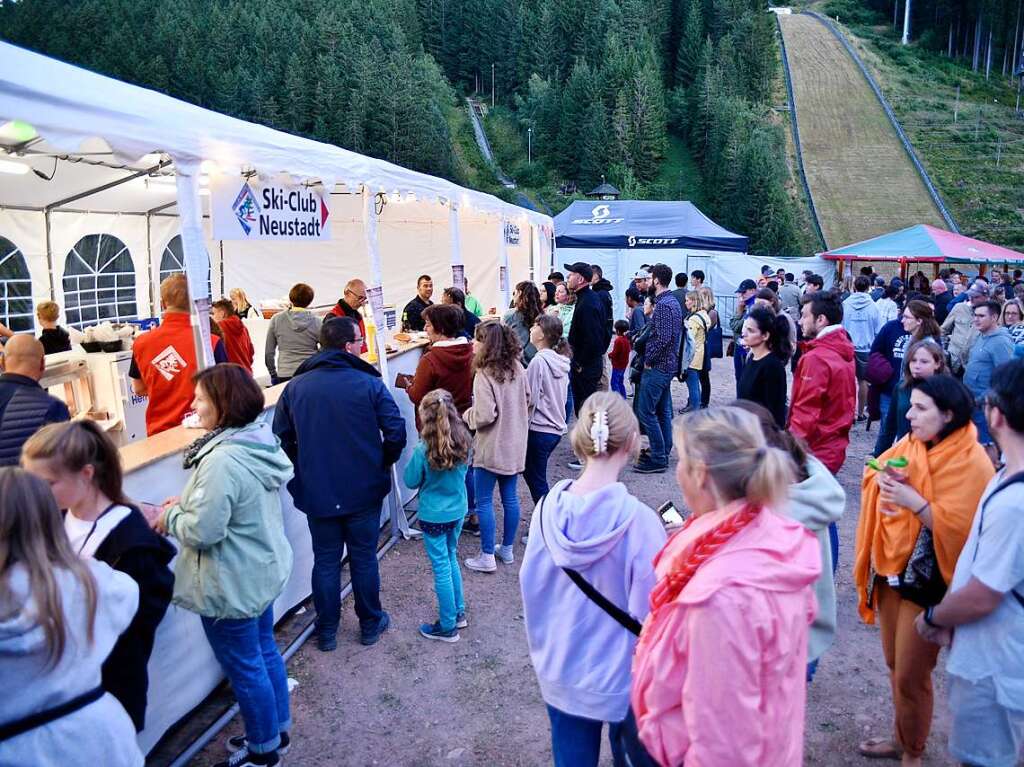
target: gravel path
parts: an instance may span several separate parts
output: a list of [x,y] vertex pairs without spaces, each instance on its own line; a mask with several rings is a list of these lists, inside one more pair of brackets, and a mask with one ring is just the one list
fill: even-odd
[[[423,640],[416,632],[421,621],[434,619],[436,609],[429,566],[420,542],[401,542],[382,560],[382,598],[392,617],[392,627],[376,647],[364,648],[357,642],[357,626],[350,599],[343,606],[343,622],[337,651],[323,655],[308,642],[289,663],[289,673],[300,683],[293,694],[293,746],[285,761],[290,765],[392,765],[396,767],[490,765],[535,767],[551,764],[548,722],[527,652],[517,573],[523,546],[516,544],[517,563],[488,576],[463,570],[470,628],[461,631],[461,642],[451,645]],[[860,466],[873,445],[875,430],[869,435],[858,425],[840,479],[848,494],[846,513],[840,523],[841,549],[838,588],[839,627],[836,642],[823,659],[808,695],[805,764],[832,767],[873,764],[855,753],[860,738],[890,733],[892,712],[888,682],[876,629],[859,624],[850,569],[858,511]],[[672,474],[645,476],[627,473],[623,479],[637,497],[654,508],[668,499],[683,503]],[[938,705],[925,765],[952,765],[946,751],[948,718],[940,672],[936,674]],[[731,361],[715,360],[713,405],[730,401],[734,387]],[[192,763],[209,766],[224,756],[224,738],[243,729],[238,719]],[[555,479],[570,476],[568,440],[563,440],[551,459],[550,476]],[[523,482],[519,483],[525,530],[532,505]],[[463,536],[462,554],[476,554],[478,539]],[[685,388],[674,385],[676,406],[683,402]],[[604,764],[611,764],[606,743]]]

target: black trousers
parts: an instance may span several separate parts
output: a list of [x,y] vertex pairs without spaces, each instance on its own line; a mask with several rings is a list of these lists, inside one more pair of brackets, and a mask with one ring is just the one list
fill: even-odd
[[603,359],[599,358],[597,360],[589,362],[578,368],[574,362],[570,372],[570,384],[572,391],[574,412],[578,416],[580,409],[588,397],[597,391],[603,371]]

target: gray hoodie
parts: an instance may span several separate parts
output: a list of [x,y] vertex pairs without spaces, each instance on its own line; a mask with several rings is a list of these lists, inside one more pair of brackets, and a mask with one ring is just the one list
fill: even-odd
[[[283,377],[288,378],[294,376],[296,369],[308,358],[319,350],[319,335],[322,324],[322,320],[307,309],[294,308],[275,314],[271,320],[266,337],[265,354],[265,363],[271,378]],[[275,365],[275,352],[280,355]]]
[[854,346],[856,352],[866,352],[870,350],[876,336],[881,327],[881,317],[878,307],[867,292],[853,292],[843,303],[843,314],[842,325],[849,335]]
[[569,359],[551,349],[542,349],[532,359],[527,369],[527,378],[533,397],[534,408],[530,421],[529,430],[561,435],[566,431],[565,409],[568,392],[568,378],[570,363]]
[[816,535],[821,553],[822,566],[821,573],[814,586],[818,609],[808,637],[808,662],[820,657],[832,643],[836,628],[836,593],[832,567],[831,550],[828,533],[828,525],[840,519],[845,509],[845,493],[842,487],[824,465],[814,457],[809,457],[807,467],[809,475],[808,479],[792,485],[789,492],[788,516],[801,524]]
[[989,388],[993,370],[1000,365],[1013,359],[1014,345],[1011,335],[1005,327],[999,326],[990,332],[979,336],[971,348],[963,382],[979,402]]
[[[101,666],[135,614],[138,603],[138,585],[128,576],[92,558],[84,562],[95,578],[97,597],[93,642],[88,643],[86,602],[81,583],[68,570],[54,570],[68,635],[63,654],[55,666],[48,665],[44,631],[36,614],[35,600],[29,592],[28,574],[22,565],[16,563],[6,575],[13,598],[14,609],[0,619],[0,677],[10,694],[0,697],[0,721],[7,723],[56,707],[101,685]],[[0,764],[58,767],[65,765],[102,765],[106,767],[142,767],[144,760],[137,744],[134,724],[119,702],[109,692],[96,701],[72,713],[3,742],[0,746]]]

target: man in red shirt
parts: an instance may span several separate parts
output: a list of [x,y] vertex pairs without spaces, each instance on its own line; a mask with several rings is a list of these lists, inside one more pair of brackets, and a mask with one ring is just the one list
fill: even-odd
[[254,348],[249,333],[230,300],[224,299],[212,303],[211,314],[214,320],[220,328],[225,349],[229,362],[239,364],[252,374],[252,366],[254,358]]
[[[835,294],[818,290],[804,297],[799,325],[805,340],[801,345],[801,355],[794,375],[788,426],[790,432],[805,441],[812,454],[835,475],[845,461],[850,431],[854,421],[857,391],[854,346],[842,324],[843,306]],[[836,523],[830,523],[829,530],[834,574],[838,563],[839,541]]]
[[359,310],[367,301],[367,290],[364,282],[359,279],[353,279],[346,284],[343,296],[332,309],[329,314],[340,317],[348,317],[358,322],[361,336],[363,340],[361,352],[366,353],[368,349],[366,341],[366,335],[363,317]]
[[194,393],[192,378],[198,371],[192,326],[190,318],[188,288],[185,276],[179,273],[167,277],[160,285],[161,304],[164,312],[159,326],[140,335],[133,344],[133,359],[129,374],[134,394],[149,396],[146,412],[147,435],[151,436],[179,425],[190,409]]

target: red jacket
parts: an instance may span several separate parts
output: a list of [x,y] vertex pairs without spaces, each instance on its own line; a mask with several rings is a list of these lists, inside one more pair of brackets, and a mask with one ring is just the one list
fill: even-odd
[[789,417],[789,430],[793,434],[804,439],[812,453],[833,473],[838,472],[845,459],[856,408],[856,387],[853,345],[846,331],[841,328],[800,345],[802,352],[794,378]]
[[612,368],[616,370],[625,370],[628,365],[631,346],[629,339],[624,335],[616,335],[612,348],[609,354]]
[[474,351],[472,343],[461,338],[441,345],[435,344],[423,354],[417,365],[413,384],[406,392],[415,408],[416,428],[420,430],[419,405],[426,394],[435,389],[446,389],[451,393],[457,410],[461,413],[472,406],[473,377],[472,364]]
[[358,310],[351,307],[341,298],[331,310],[329,314],[339,317],[348,317],[357,320],[362,338],[364,339],[361,348],[361,353],[365,353],[369,350],[366,341],[366,336],[364,320],[362,315]]
[[236,316],[230,316],[217,323],[221,330],[226,353],[229,362],[241,365],[251,374],[254,357],[254,348],[248,331],[240,318]]

